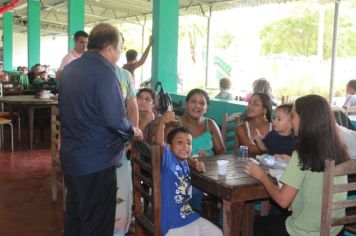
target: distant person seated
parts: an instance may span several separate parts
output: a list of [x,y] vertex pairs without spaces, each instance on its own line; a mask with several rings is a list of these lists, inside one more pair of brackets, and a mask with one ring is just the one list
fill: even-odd
[[35,78],[32,85],[34,90],[51,90],[51,91],[56,89],[56,83],[53,78],[49,78],[48,74],[46,71],[42,71],[39,76]]
[[49,78],[55,78],[55,74],[50,65],[43,65],[43,70],[47,72]]
[[33,81],[38,77],[39,77],[40,72],[42,71],[42,67],[41,64],[35,64],[32,68],[32,69],[28,74],[29,83],[32,84],[33,84]]
[[343,106],[345,108],[353,106],[356,106],[356,79],[355,79],[348,81],[346,88],[346,100]]
[[28,74],[28,68],[26,66],[22,66],[20,70],[20,72],[27,74]]
[[27,76],[28,71],[27,67],[23,66],[20,66],[18,69],[20,73],[15,77],[15,81],[19,83],[22,87],[24,89],[28,89],[29,87],[29,83],[28,74]]
[[234,100],[234,96],[229,91],[231,88],[231,83],[230,79],[226,78],[221,78],[219,83],[220,87],[220,93],[215,96],[215,98],[220,99]]
[[257,93],[262,93],[267,95],[271,98],[273,107],[274,106],[277,105],[273,100],[274,97],[272,93],[272,89],[270,84],[268,80],[264,78],[260,78],[260,79],[255,80],[252,85],[252,92],[249,93],[245,96],[244,101],[248,102],[252,95],[252,94]]
[[135,77],[134,72],[136,69],[144,64],[147,58],[151,47],[153,43],[153,38],[154,37],[150,36],[149,43],[144,52],[139,60],[137,60],[137,58],[138,54],[136,50],[132,49],[128,50],[126,53],[126,55],[127,63],[123,65],[123,68],[127,70],[132,74],[133,79],[133,83],[135,86]]
[[8,76],[3,70],[3,65],[4,64],[0,63],[0,78],[1,82],[5,82],[8,81]]

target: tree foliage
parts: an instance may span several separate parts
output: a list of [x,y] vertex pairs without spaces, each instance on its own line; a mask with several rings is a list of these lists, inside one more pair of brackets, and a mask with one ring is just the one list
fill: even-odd
[[[262,46],[261,50],[263,55],[280,54],[285,53],[292,56],[312,56],[317,54],[318,30],[319,12],[309,10],[305,10],[304,15],[300,17],[292,17],[286,18],[265,27],[261,30],[260,35]],[[354,56],[356,55],[356,25],[346,16],[341,16],[339,20],[339,25],[337,47],[337,56],[341,57]],[[333,23],[334,11],[330,10],[325,12],[325,25],[323,51],[324,59],[328,59],[331,57],[333,34]]]

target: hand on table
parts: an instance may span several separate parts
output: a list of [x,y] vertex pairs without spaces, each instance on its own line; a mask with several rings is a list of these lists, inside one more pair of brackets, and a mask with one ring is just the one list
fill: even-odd
[[190,159],[192,160],[191,165],[200,172],[205,172],[205,167],[204,163],[200,161],[195,158]]
[[246,174],[255,178],[258,180],[261,180],[264,176],[265,178],[266,174],[262,168],[254,162],[250,160],[248,160],[245,165],[245,172]]

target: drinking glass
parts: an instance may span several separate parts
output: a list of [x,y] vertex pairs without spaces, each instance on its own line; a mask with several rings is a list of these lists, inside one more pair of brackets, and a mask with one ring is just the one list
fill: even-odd
[[248,157],[248,147],[246,146],[240,146],[239,149],[238,158],[243,161],[247,161]]

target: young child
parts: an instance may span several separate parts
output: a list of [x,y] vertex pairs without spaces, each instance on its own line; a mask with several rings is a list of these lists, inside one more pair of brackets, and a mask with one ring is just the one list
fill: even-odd
[[222,236],[221,230],[209,221],[201,217],[195,212],[194,212],[189,204],[192,189],[191,182],[191,177],[188,163],[199,171],[205,171],[204,164],[200,161],[191,159],[192,147],[192,136],[189,130],[183,127],[179,127],[172,130],[168,133],[167,140],[168,144],[164,144],[164,129],[166,123],[176,120],[174,112],[167,110],[161,118],[157,131],[156,138],[156,142],[163,146],[163,154],[161,160],[161,194],[162,198],[161,221],[161,231],[162,235],[170,236],[175,235],[201,235]]
[[273,155],[279,158],[285,159],[289,160],[291,156],[294,149],[295,137],[293,133],[292,124],[292,114],[293,104],[284,104],[276,107],[275,115],[272,123],[273,125],[273,130],[266,135],[263,140],[261,136],[258,131],[255,137],[258,149],[271,155]]
[[[272,122],[273,130],[266,135],[264,139],[261,138],[261,135],[257,135],[255,138],[257,146],[262,152],[266,152],[270,155],[283,159],[290,160],[294,149],[295,137],[293,133],[292,122],[292,114],[293,104],[283,104],[276,108],[274,117]],[[289,215],[290,211],[284,209],[278,206],[275,202],[271,201],[271,207],[272,205],[271,214],[274,215]],[[270,168],[269,170],[269,174],[277,179],[279,187],[283,186],[279,181],[284,171],[280,170],[277,170]]]
[[226,78],[221,78],[219,83],[220,89],[220,93],[215,96],[215,98],[221,99],[234,100],[234,96],[229,91],[231,87],[231,83],[230,79]]

